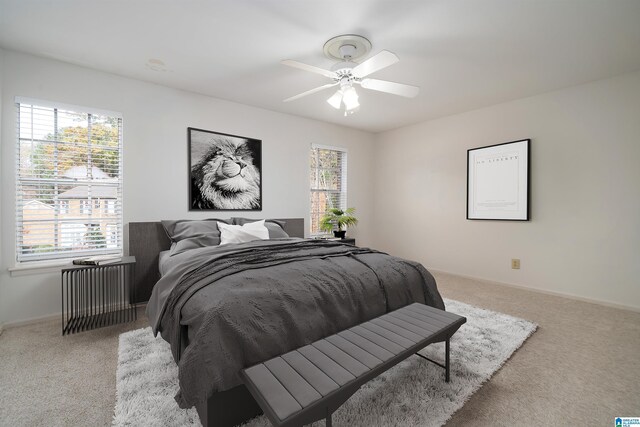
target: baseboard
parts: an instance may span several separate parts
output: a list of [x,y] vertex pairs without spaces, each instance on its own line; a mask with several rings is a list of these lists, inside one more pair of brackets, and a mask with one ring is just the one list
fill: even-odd
[[58,319],[60,319],[61,314],[53,314],[24,319],[22,320],[8,322],[4,324],[4,329],[8,329],[16,327],[29,325]]
[[[24,319],[22,320],[7,322],[3,325],[0,325],[0,333],[1,335],[2,326],[4,329],[8,329],[16,327],[30,325],[43,322],[55,320],[61,320],[61,313],[56,313],[58,314],[53,314]],[[142,303],[137,303],[136,305],[138,310],[142,308],[146,309],[147,302]]]
[[561,297],[582,302],[590,303],[609,307],[619,309],[640,313],[640,307],[624,305],[622,304],[578,296],[573,294],[534,288],[529,286],[498,281],[491,279],[457,273],[433,268],[429,268],[429,271],[447,274],[474,280],[480,280],[492,284],[534,292],[549,295]]

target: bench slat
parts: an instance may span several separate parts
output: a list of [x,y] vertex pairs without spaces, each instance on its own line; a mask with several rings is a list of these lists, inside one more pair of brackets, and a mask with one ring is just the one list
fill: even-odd
[[451,322],[446,322],[411,311],[408,311],[404,313],[398,313],[398,316],[402,316],[409,317],[412,321],[421,322],[425,323],[429,325],[433,325],[437,330],[447,326]]
[[423,310],[419,307],[408,306],[406,310],[402,310],[403,314],[415,316],[427,317],[436,321],[448,324],[455,321],[455,317],[451,317],[451,313],[443,312],[447,314],[444,316],[434,310]]
[[393,324],[387,321],[382,318],[378,318],[371,321],[373,323],[381,327],[391,331],[408,339],[414,344],[424,339],[425,335],[419,335],[406,329]]
[[412,321],[407,320],[405,316],[394,315],[385,317],[385,320],[395,325],[412,331],[421,335],[425,333],[425,328],[430,334],[436,332],[440,328],[436,328],[430,325],[424,324],[424,326],[418,326]]
[[323,339],[311,344],[311,345],[319,350],[332,359],[341,366],[348,370],[352,374],[357,377],[368,371],[370,368],[360,362],[331,343]]
[[328,341],[366,366],[371,369],[383,362],[384,361],[378,358],[347,340],[345,338],[338,335],[334,335],[325,339]]
[[301,354],[321,370],[334,381],[341,386],[355,378],[355,376],[316,348],[310,345],[309,345],[297,350]]
[[368,322],[361,325],[364,328],[384,337],[397,344],[401,346],[405,349],[411,347],[415,342],[407,339],[387,329],[381,327],[371,322]]
[[431,333],[435,333],[447,325],[445,324],[437,324],[440,322],[433,322],[422,320],[418,316],[410,315],[406,315],[402,313],[398,313],[391,316],[406,323],[413,325],[414,328],[423,329],[421,330],[431,331]]
[[407,310],[411,311],[431,317],[438,318],[447,322],[451,322],[457,319],[455,314],[447,312],[442,310],[434,309],[433,307],[429,307],[422,304],[412,304],[406,307]]
[[296,412],[302,409],[296,400],[267,368],[264,364],[259,364],[245,371],[259,390],[261,390],[262,396],[280,419],[284,419]]
[[398,354],[405,348],[398,344],[380,335],[375,333],[368,329],[366,329],[359,325],[348,330],[359,336],[364,338],[378,345],[388,351],[394,354]]
[[389,351],[377,344],[357,334],[350,330],[346,330],[338,334],[340,336],[346,339],[381,360],[386,360],[392,357],[398,353],[393,353]]
[[319,368],[297,351],[293,351],[282,356],[283,359],[292,367],[319,393],[323,396],[325,396],[332,391],[338,389],[339,385]]
[[278,357],[263,363],[269,370],[303,408],[322,397],[305,379],[282,358]]
[[396,314],[402,314],[402,315],[421,320],[438,326],[438,329],[451,323],[451,320],[444,320],[439,317],[433,316],[426,312],[420,312],[412,310],[404,310]]

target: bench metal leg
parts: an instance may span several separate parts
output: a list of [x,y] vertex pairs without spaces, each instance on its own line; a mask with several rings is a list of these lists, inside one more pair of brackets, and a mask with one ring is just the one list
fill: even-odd
[[449,337],[446,341],[445,348],[445,380],[447,383],[450,382],[450,340]]
[[429,358],[419,353],[414,353],[418,356],[432,363],[445,369],[445,380],[447,383],[450,382],[450,337],[446,339],[445,346],[445,363],[444,365]]
[[332,414],[330,413],[328,413],[326,418],[326,422],[325,423],[326,427],[332,427]]

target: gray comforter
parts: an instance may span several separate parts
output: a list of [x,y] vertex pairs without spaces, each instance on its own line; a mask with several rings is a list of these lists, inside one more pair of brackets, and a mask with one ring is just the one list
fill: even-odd
[[390,256],[373,250],[330,241],[283,239],[195,249],[170,257],[163,266],[165,273],[154,288],[147,310],[153,329],[171,344],[172,353],[179,367],[180,390],[176,399],[181,408],[186,408],[206,399],[216,392],[230,389],[242,383],[238,374],[241,369],[271,358],[413,302],[419,302],[445,309],[432,275],[420,264]]

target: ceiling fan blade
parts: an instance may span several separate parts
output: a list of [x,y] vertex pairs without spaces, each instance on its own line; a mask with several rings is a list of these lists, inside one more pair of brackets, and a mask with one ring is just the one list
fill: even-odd
[[317,67],[292,60],[284,60],[280,62],[285,65],[300,69],[318,74],[320,74],[333,79],[337,77],[336,73],[334,72]]
[[335,82],[337,83],[332,83],[321,86],[302,93],[283,100],[283,102],[289,102],[300,98],[320,91],[338,85],[339,83]]
[[418,95],[420,89],[419,87],[382,80],[372,79],[363,79],[360,83],[363,88],[383,92],[389,93],[409,98],[412,98]]
[[394,53],[384,50],[363,62],[352,69],[353,75],[360,78],[366,77],[368,75],[394,64],[400,60]]

